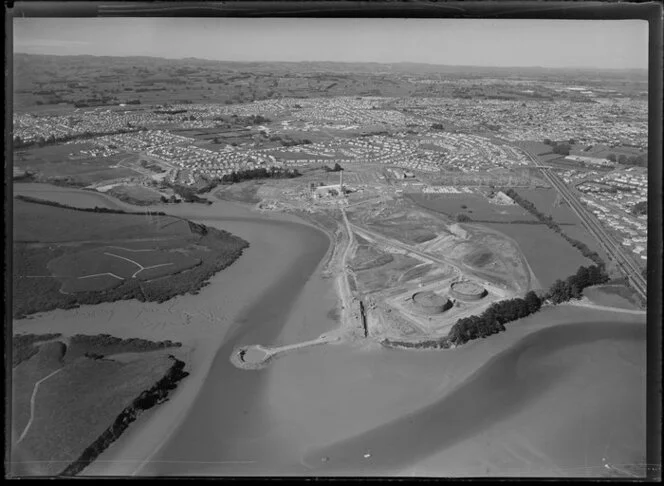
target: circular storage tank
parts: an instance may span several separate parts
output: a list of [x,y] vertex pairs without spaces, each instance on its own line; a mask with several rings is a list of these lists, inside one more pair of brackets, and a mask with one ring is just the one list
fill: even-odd
[[487,292],[485,288],[473,282],[456,282],[451,284],[450,289],[450,294],[459,299],[468,301],[479,300],[486,296]]
[[452,307],[452,302],[446,297],[437,294],[431,291],[427,291],[423,292],[414,293],[412,297],[414,307],[419,311],[428,314],[435,314],[443,312]]

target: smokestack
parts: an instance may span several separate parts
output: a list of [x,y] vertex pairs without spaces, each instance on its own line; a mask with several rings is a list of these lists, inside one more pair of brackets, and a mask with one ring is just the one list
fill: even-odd
[[340,176],[339,191],[341,196],[343,197],[344,194],[343,189],[343,168],[340,172]]

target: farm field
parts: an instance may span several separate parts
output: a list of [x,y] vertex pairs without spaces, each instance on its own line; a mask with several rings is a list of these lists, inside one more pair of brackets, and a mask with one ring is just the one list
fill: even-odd
[[148,217],[141,215],[97,213],[62,208],[16,200],[14,205],[13,292],[13,315],[18,318],[40,311],[133,298],[143,301],[165,301],[174,296],[199,290],[212,275],[229,265],[240,256],[247,243],[243,240],[223,231],[194,224],[182,219],[166,216]]
[[91,208],[98,207],[112,209],[122,209],[120,205],[95,191],[75,189],[68,187],[39,183],[13,183],[13,194],[43,199],[79,208]]
[[159,203],[161,199],[161,194],[159,191],[137,184],[123,184],[109,189],[108,194],[121,200],[136,205],[149,205]]
[[[149,219],[142,215],[108,214],[72,210],[18,200],[14,200],[13,208],[14,226],[13,240],[17,242],[52,242],[102,240],[114,240],[163,237],[185,237],[191,234],[187,221],[168,216],[155,217],[151,224]],[[98,224],[101,218],[104,224]]]
[[226,186],[227,185],[222,185],[217,189],[213,193],[216,198],[222,200],[240,202],[254,204],[258,203],[262,199],[256,194],[263,183],[259,181],[246,181]]
[[52,273],[62,284],[61,291],[66,293],[81,292],[92,290],[98,291],[117,287],[124,279],[135,278],[144,281],[177,273],[200,264],[201,260],[176,251],[153,250],[149,249],[135,250],[113,246],[106,246],[64,255],[49,262],[48,267]]
[[[82,353],[69,357],[70,351],[64,343],[56,341],[39,345],[38,354],[14,367],[12,400],[13,420],[13,443],[19,442],[13,449],[14,459],[20,459],[27,470],[13,472],[43,475],[56,475],[63,471],[68,464],[78,459],[83,451],[92,444],[141,393],[150,389],[173,367],[173,360],[167,357],[168,351],[143,355],[139,353],[118,362],[108,355],[124,351],[122,346],[116,346],[105,351],[103,346],[91,347],[98,353],[104,353],[105,357],[96,359],[85,357]],[[164,349],[163,343],[144,342],[155,346],[144,349]],[[125,349],[135,353],[141,349],[130,343]],[[31,399],[37,381],[40,386],[31,407]],[[86,349],[81,339],[78,352]],[[89,339],[89,344],[95,344],[95,339]]]
[[516,241],[543,288],[548,288],[557,279],[563,279],[576,272],[579,266],[583,265],[587,266],[594,263],[585,257],[558,234],[543,225],[496,223],[482,223],[483,226],[499,231]]
[[130,156],[121,154],[109,157],[73,160],[69,159],[69,154],[86,148],[85,145],[72,144],[70,145],[60,145],[41,147],[34,147],[18,150],[14,156],[14,167],[35,173],[35,178],[39,180],[66,180],[69,184],[78,185],[87,185],[97,182],[113,179],[140,176],[138,172],[123,166],[115,167]]

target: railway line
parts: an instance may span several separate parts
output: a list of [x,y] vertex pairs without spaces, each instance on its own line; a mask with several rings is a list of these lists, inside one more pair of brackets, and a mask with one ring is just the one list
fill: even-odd
[[633,261],[630,257],[625,255],[621,247],[596,219],[588,211],[564,182],[555,173],[551,172],[550,168],[543,166],[533,154],[523,147],[520,147],[532,161],[542,172],[549,182],[560,194],[581,220],[584,225],[607,252],[618,264],[636,291],[645,299],[647,298],[647,284],[645,279],[641,274],[640,269]]

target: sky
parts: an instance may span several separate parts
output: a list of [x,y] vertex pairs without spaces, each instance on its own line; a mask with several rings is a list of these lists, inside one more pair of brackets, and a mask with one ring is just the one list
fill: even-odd
[[643,20],[432,19],[399,19],[245,18],[15,18],[14,23],[14,52],[64,55],[149,56],[172,58],[196,57],[204,59],[238,61],[328,61],[351,62],[417,62],[434,64],[476,66],[527,66],[585,68],[646,69],[648,65],[648,23]]

